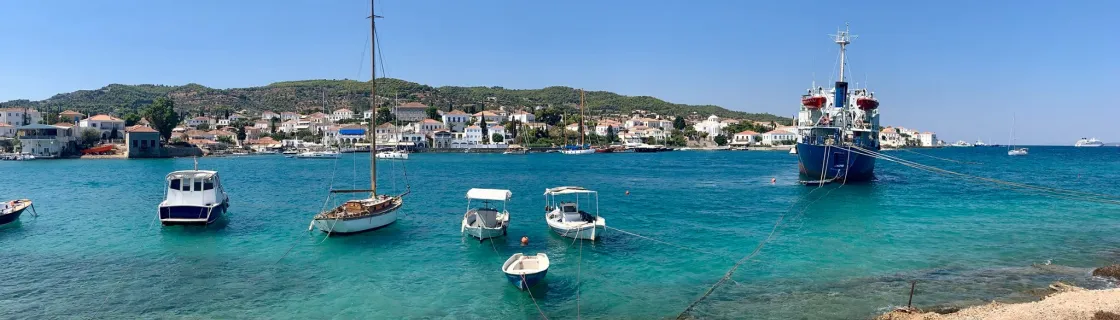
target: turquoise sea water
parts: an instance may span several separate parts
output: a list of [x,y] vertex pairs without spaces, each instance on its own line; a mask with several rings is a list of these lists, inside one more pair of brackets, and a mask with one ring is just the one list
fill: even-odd
[[[786,215],[773,238],[691,314],[697,318],[864,319],[906,302],[911,279],[919,281],[913,303],[921,307],[964,305],[993,300],[1018,301],[1032,298],[1032,290],[1060,280],[1092,288],[1113,285],[1088,275],[1092,267],[1120,262],[1120,206],[1043,197],[926,173],[880,161],[878,183],[812,188],[796,184],[796,158],[783,152],[694,152],[650,154],[532,155],[413,154],[404,176],[400,162],[379,162],[382,189],[404,190],[405,175],[412,188],[396,224],[371,233],[325,239],[321,233],[306,231],[311,217],[323,206],[329,188],[363,187],[368,181],[366,154],[351,154],[338,161],[289,159],[276,156],[200,159],[200,168],[219,170],[232,202],[226,221],[207,227],[161,227],[155,220],[155,207],[162,199],[163,177],[170,171],[191,168],[191,159],[0,162],[0,198],[32,198],[41,216],[0,228],[0,318],[408,318],[488,319],[540,317],[533,299],[549,319],[599,318],[640,319],[675,317],[768,236],[779,216]],[[960,165],[898,150],[890,154],[947,169],[1006,180],[1109,194],[1120,194],[1120,148],[1039,148],[1026,157],[1012,158],[1001,148],[920,150],[925,154],[981,163]],[[691,251],[608,230],[600,241],[579,243],[550,234],[543,219],[543,189],[575,184],[600,191],[600,209],[609,226],[706,252]],[[465,191],[471,187],[512,189],[510,238],[481,242],[460,236]],[[553,263],[546,280],[529,294],[507,284],[499,268],[515,252],[547,252]],[[532,240],[526,248],[517,243],[523,234]]]

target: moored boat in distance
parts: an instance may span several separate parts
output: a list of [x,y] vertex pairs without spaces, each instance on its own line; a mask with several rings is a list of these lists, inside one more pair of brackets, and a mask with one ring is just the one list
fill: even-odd
[[521,253],[516,253],[506,260],[501,269],[505,274],[508,281],[520,290],[527,290],[535,285],[544,279],[550,266],[550,262],[548,256],[542,252],[532,256],[525,255]]
[[194,170],[185,170],[169,173],[166,177],[165,199],[158,206],[158,217],[162,225],[206,225],[214,222],[225,213],[229,205],[229,199],[222,184],[217,171],[197,170],[197,159]]
[[1028,148],[1017,148],[1013,149],[1009,149],[1008,151],[1008,155],[1011,156],[1023,156],[1028,155]]
[[[466,196],[468,200],[468,209],[463,218],[461,232],[482,240],[506,235],[509,222],[509,214],[507,210],[508,202],[512,195],[512,191],[497,189],[485,189],[473,188],[468,191]],[[502,202],[502,207],[500,211],[496,208],[491,207],[491,202]],[[479,200],[483,202],[482,206],[476,207],[471,206],[472,200]]]
[[517,144],[512,144],[507,147],[507,150],[503,152],[503,154],[518,155],[523,155],[527,154],[527,148]]
[[846,28],[833,37],[834,42],[840,46],[839,56],[839,77],[832,88],[818,87],[814,84],[801,98],[801,105],[797,120],[799,141],[796,145],[800,179],[804,181],[823,181],[842,180],[846,182],[869,181],[874,179],[875,159],[871,154],[880,150],[879,136],[879,102],[872,91],[865,88],[849,90],[845,77],[846,59],[846,47],[850,42],[852,37]]
[[296,154],[293,158],[306,159],[337,159],[341,157],[341,153],[334,151],[309,151]]
[[[597,240],[599,230],[606,228],[605,219],[598,215],[598,196],[597,192],[580,187],[566,186],[547,189],[544,194],[546,203],[546,221],[550,229],[561,236],[576,239]],[[594,215],[581,209],[579,205],[594,203]],[[558,201],[556,196],[571,196],[573,201]],[[584,201],[580,201],[580,196],[584,196]]]
[[967,142],[963,140],[959,140],[959,141],[951,145],[951,146],[956,147],[974,147],[974,145]]
[[0,225],[8,224],[19,219],[19,218],[24,211],[32,206],[32,201],[28,199],[18,199],[0,203]]
[[1074,146],[1077,147],[1100,147],[1104,145],[1104,143],[1094,137],[1095,138],[1082,138],[1077,141]]
[[410,155],[406,152],[398,150],[392,150],[390,151],[380,151],[376,153],[376,159],[400,160],[408,160]]
[[579,146],[570,148],[566,147],[561,150],[561,153],[568,155],[581,155],[597,153],[595,149],[589,147],[584,141],[585,136],[581,133],[584,127],[583,119],[584,119],[583,113],[584,109],[584,92],[581,88],[580,93],[580,110],[581,114],[579,123],[578,123],[580,135],[580,142]]
[[983,141],[978,139],[973,145],[976,147],[984,147],[989,146]]

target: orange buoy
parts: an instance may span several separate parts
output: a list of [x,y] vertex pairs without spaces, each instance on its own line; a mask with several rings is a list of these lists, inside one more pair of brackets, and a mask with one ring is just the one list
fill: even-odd
[[630,195],[630,192],[627,190],[625,193],[627,196]]
[[522,246],[528,245],[529,241],[529,238],[527,236],[523,236],[520,241]]

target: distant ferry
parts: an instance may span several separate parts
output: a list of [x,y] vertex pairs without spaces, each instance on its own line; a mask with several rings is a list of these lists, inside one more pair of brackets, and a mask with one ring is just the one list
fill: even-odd
[[954,147],[973,147],[973,145],[965,141],[961,140],[951,145]]
[[1103,146],[1103,142],[1102,142],[1095,138],[1091,138],[1087,139],[1086,138],[1082,138],[1075,143],[1075,147],[1098,147]]
[[981,140],[977,140],[974,144],[975,147],[984,147],[988,146],[985,142]]

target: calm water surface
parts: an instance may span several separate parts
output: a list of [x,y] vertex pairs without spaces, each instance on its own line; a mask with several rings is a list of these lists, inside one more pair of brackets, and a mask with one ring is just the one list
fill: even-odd
[[[880,162],[878,183],[814,188],[796,185],[796,158],[783,152],[675,152],[658,154],[532,155],[414,154],[405,167],[399,162],[379,162],[381,188],[399,191],[412,186],[398,223],[371,233],[326,239],[306,229],[311,217],[325,205],[328,188],[362,187],[368,184],[367,154],[347,155],[339,161],[286,159],[278,156],[200,159],[200,168],[219,170],[232,201],[227,220],[208,227],[160,227],[154,209],[163,196],[163,177],[171,171],[191,168],[191,159],[0,162],[0,199],[32,198],[41,216],[0,228],[0,318],[408,318],[487,319],[540,317],[531,297],[507,284],[499,267],[513,252],[547,253],[553,262],[547,280],[531,292],[549,319],[600,318],[674,318],[767,236],[779,217],[785,216],[772,240],[691,314],[698,318],[772,318],[776,319],[865,318],[906,302],[910,280],[919,281],[914,303],[924,307],[1032,299],[1034,290],[1058,279],[1091,288],[1112,285],[1088,275],[1092,267],[1120,262],[1119,206],[1043,197],[916,171],[896,164]],[[1120,194],[1120,148],[1033,148],[1029,157],[1010,158],[1001,147],[919,151],[980,164],[952,163],[898,150],[889,154],[978,176],[1107,194]],[[579,243],[550,234],[543,219],[543,189],[563,185],[578,185],[600,191],[600,206],[609,226],[707,252],[699,253],[608,230],[601,241]],[[466,205],[464,194],[471,187],[512,189],[510,238],[484,242],[461,237],[458,225]],[[532,240],[526,248],[517,243],[523,234]]]

